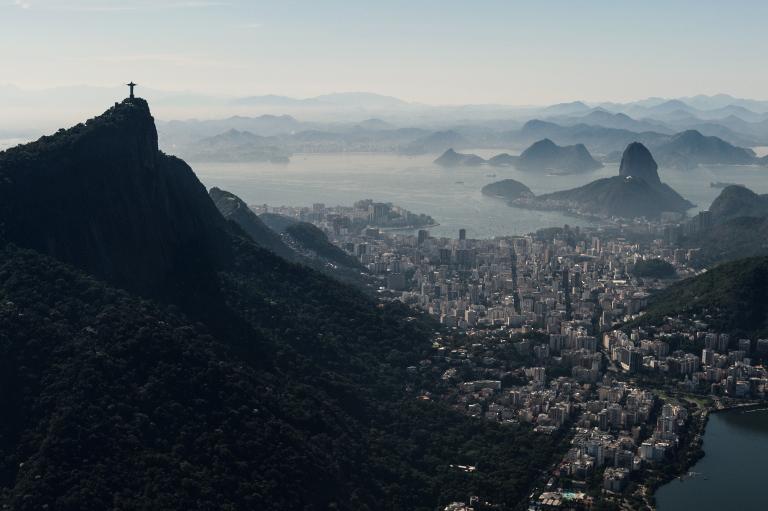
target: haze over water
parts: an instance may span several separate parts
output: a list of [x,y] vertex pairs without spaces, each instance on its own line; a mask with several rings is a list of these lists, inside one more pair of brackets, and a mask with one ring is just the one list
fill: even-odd
[[[289,164],[281,165],[266,163],[190,163],[206,187],[220,187],[238,195],[249,204],[266,204],[270,206],[310,206],[317,201],[330,205],[351,205],[357,200],[367,198],[396,204],[412,211],[431,215],[441,225],[430,230],[433,235],[455,237],[461,228],[467,229],[468,236],[478,238],[524,234],[546,227],[569,225],[595,225],[588,221],[559,213],[527,210],[508,207],[504,201],[483,196],[479,190],[488,183],[508,178],[519,180],[538,194],[580,186],[598,178],[616,175],[619,169],[614,163],[594,172],[561,176],[522,172],[510,167],[476,167],[442,168],[432,163],[436,155],[409,157],[390,154],[337,153],[333,154],[300,154],[293,156]],[[671,171],[660,169],[661,178],[697,206],[689,214],[708,207],[721,190],[710,186],[710,182],[729,182],[743,184],[758,193],[768,193],[768,168],[747,166],[702,167],[689,171]]]

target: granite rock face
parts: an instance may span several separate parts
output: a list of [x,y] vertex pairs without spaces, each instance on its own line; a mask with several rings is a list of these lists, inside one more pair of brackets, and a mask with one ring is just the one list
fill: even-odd
[[0,153],[0,224],[6,240],[54,257],[126,289],[151,295],[163,292],[169,282],[178,281],[174,274],[193,272],[205,274],[229,260],[229,243],[226,237],[226,223],[209,198],[206,191],[186,162],[158,151],[157,131],[147,103],[137,98],[118,103],[100,116],[66,130]]
[[629,145],[624,152],[618,176],[596,180],[580,187],[538,196],[533,206],[570,209],[581,213],[612,217],[634,218],[638,217],[657,218],[664,212],[684,213],[694,205],[660,180],[657,165],[649,150],[642,144],[636,142]]
[[658,166],[651,153],[644,145],[638,142],[632,142],[624,151],[621,162],[619,171],[619,175],[626,178],[629,177],[636,179],[641,179],[650,184],[661,184],[658,172]]

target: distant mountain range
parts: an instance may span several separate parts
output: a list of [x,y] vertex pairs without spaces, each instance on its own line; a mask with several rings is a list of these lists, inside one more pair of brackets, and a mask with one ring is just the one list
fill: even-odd
[[501,153],[487,160],[477,155],[460,153],[451,148],[446,151],[434,161],[435,164],[446,167],[467,166],[472,167],[487,164],[493,166],[514,166],[519,170],[527,172],[574,173],[584,172],[601,168],[602,164],[594,159],[583,145],[566,146],[564,147],[558,146],[548,139],[544,139],[535,143],[528,148],[519,156],[513,156],[506,153]]
[[[641,142],[653,151],[661,167],[691,168],[699,164],[742,164],[746,159],[727,148],[721,148],[703,158],[698,147],[690,151],[677,149],[670,155],[664,146],[677,134],[694,130],[706,137],[716,137],[736,148],[746,149],[768,144],[768,102],[742,99],[724,95],[677,98],[653,98],[627,103],[590,103],[579,101],[548,106],[471,105],[441,106],[419,104],[384,95],[361,92],[346,92],[303,98],[270,95],[223,98],[190,93],[144,90],[167,119],[182,119],[197,115],[221,115],[216,119],[199,120],[195,119],[158,121],[159,143],[166,152],[196,159],[220,159],[234,161],[281,159],[295,153],[333,152],[387,152],[408,155],[439,155],[451,147],[456,151],[490,148],[516,155],[538,140],[547,139],[560,146],[583,144],[597,160],[617,162],[624,148],[633,141]],[[101,104],[108,97],[122,97],[123,91],[117,88],[69,87],[46,91],[28,91],[3,85],[0,89],[0,100],[5,122],[0,119],[0,148],[35,137],[46,123],[34,120],[70,114],[73,110]],[[269,150],[256,150],[245,145],[227,146],[232,130],[268,138],[248,145],[268,146]],[[211,147],[206,153],[202,148],[211,144],[222,144],[221,151]],[[753,160],[758,164],[767,164],[764,160]]]
[[756,158],[753,150],[735,146],[715,136],[706,136],[695,130],[689,130],[671,135],[664,133],[649,131],[639,133],[625,129],[579,124],[565,126],[545,121],[533,120],[526,123],[517,134],[508,134],[508,138],[523,141],[544,137],[559,143],[575,143],[579,141],[612,159],[614,148],[618,146],[624,147],[633,141],[638,141],[651,148],[663,167],[690,169],[702,164],[727,164],[732,165],[763,164],[762,160]]
[[568,115],[549,117],[546,118],[547,121],[559,124],[563,126],[570,126],[580,124],[638,132],[651,131],[661,133],[668,133],[671,131],[669,127],[659,122],[637,120],[623,113],[613,113],[601,108],[589,109],[587,114],[579,115]]
[[253,162],[266,161],[274,163],[289,163],[290,152],[272,143],[276,142],[269,138],[256,135],[247,131],[240,131],[232,129],[224,133],[211,137],[204,138],[191,145],[186,146],[179,151],[180,155],[192,161],[240,162],[249,161]]
[[[442,153],[450,148],[457,150],[477,148],[521,151],[537,141],[548,139],[559,146],[584,145],[589,152],[605,161],[617,161],[625,146],[637,140],[651,149],[662,166],[689,169],[701,164],[765,164],[746,155],[750,147],[768,144],[768,103],[733,99],[733,103],[727,103],[728,96],[691,98],[692,105],[682,99],[665,100],[658,98],[624,104],[571,102],[545,107],[512,108],[501,105],[489,106],[433,107],[405,102],[391,97],[360,93],[344,93],[301,99],[273,96],[257,96],[234,101],[244,107],[295,114],[303,107],[315,112],[324,109],[337,112],[337,119],[331,122],[301,121],[290,115],[235,116],[217,121],[174,121],[160,124],[161,144],[172,151],[190,155],[188,147],[233,129],[273,138],[268,143],[288,154],[302,152],[393,152],[410,156]],[[694,140],[693,131],[703,136],[721,139]],[[505,165],[512,164],[508,158],[499,162]],[[349,115],[357,115],[359,119],[349,120]]]
[[406,155],[435,154],[454,147],[464,147],[469,143],[465,137],[453,130],[435,132],[418,138],[410,143],[406,144],[399,152]]
[[[162,124],[159,132],[163,148],[193,161],[262,161],[285,162],[293,153],[336,152],[391,152],[409,156],[439,154],[451,149],[457,152],[464,148],[503,148],[518,147],[523,151],[519,158],[503,153],[486,162],[494,166],[516,165],[522,170],[547,170],[572,173],[599,168],[600,163],[591,154],[599,154],[604,162],[617,161],[623,148],[637,140],[652,149],[662,168],[692,169],[701,164],[768,165],[768,158],[757,159],[753,151],[717,137],[693,130],[676,133],[671,130],[638,132],[619,127],[608,127],[574,122],[583,118],[562,118],[562,124],[535,119],[527,122],[517,131],[500,131],[474,126],[460,126],[453,129],[432,131],[424,128],[399,128],[381,119],[371,118],[352,124],[324,124],[300,122],[289,116],[264,116],[252,118],[237,117],[216,121],[175,121]],[[590,121],[638,129],[654,126],[638,122],[622,114],[613,114],[598,110],[587,115]],[[448,165],[481,164],[479,157],[468,159],[462,164],[448,154],[444,162]],[[718,125],[708,130],[730,135],[728,128]],[[225,131],[218,131],[227,126],[233,126]]]
[[[577,101],[548,106],[519,106],[498,104],[430,105],[406,101],[391,96],[365,92],[343,92],[306,98],[271,95],[218,96],[187,91],[162,91],[140,86],[143,96],[151,99],[161,119],[226,118],[240,116],[289,115],[304,122],[353,125],[370,118],[378,118],[396,127],[417,127],[432,131],[444,131],[470,125],[500,132],[518,127],[528,120],[541,119],[565,125],[574,124],[565,117],[585,118],[576,122],[640,132],[649,131],[668,133],[696,129],[707,135],[718,136],[735,145],[746,147],[768,144],[768,101],[745,99],[724,95],[675,98],[652,98],[624,103]],[[124,96],[124,87],[99,87],[77,86],[40,90],[28,90],[11,86],[0,86],[0,106],[5,116],[0,122],[0,132],[11,132],[6,138],[22,138],[24,133],[39,133],[65,119],[74,122],[85,112],[97,111],[99,106]],[[246,130],[265,137],[272,134],[233,124],[202,136],[212,136],[231,129]],[[601,113],[626,115],[636,122],[620,118],[612,119],[599,117]],[[166,137],[163,132],[161,138],[164,146]],[[720,127],[730,130],[730,137]],[[168,133],[161,125],[159,131]]]
[[511,143],[515,142],[529,144],[542,139],[548,139],[558,144],[566,145],[583,144],[593,152],[606,155],[622,149],[636,140],[648,146],[657,145],[668,139],[668,135],[655,132],[638,132],[622,129],[582,123],[564,126],[551,122],[535,119],[529,121],[517,132],[509,132],[505,134],[507,140]]
[[752,150],[734,146],[716,137],[703,135],[695,130],[690,130],[674,135],[666,142],[653,149],[663,167],[693,168],[701,164],[718,164],[745,165],[757,163],[755,154]]

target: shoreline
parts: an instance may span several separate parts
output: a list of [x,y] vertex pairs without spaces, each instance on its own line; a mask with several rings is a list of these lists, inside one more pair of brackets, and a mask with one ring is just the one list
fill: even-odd
[[599,222],[614,223],[611,218],[591,213],[583,213],[570,207],[538,203],[524,202],[519,202],[519,199],[508,200],[508,206],[515,208],[533,211],[538,211],[557,212],[571,217],[578,218],[594,222]]
[[763,409],[768,409],[768,401],[763,402],[753,402],[732,404],[726,405],[721,407],[713,406],[708,407],[708,413],[718,413],[734,411],[740,410],[741,411],[749,411]]
[[[412,230],[429,229],[438,227],[442,224],[436,222],[435,223],[422,226],[414,226],[392,227],[377,227],[380,231],[385,232],[408,231]],[[373,226],[371,227],[375,227],[377,226]]]
[[746,412],[760,410],[768,410],[768,401],[761,402],[736,403],[719,407],[715,404],[702,408],[702,415],[698,420],[698,427],[694,434],[693,438],[679,454],[685,457],[687,462],[683,466],[682,470],[670,477],[661,478],[653,484],[648,486],[648,490],[646,493],[647,499],[653,511],[657,511],[656,500],[656,494],[660,488],[670,483],[676,479],[681,479],[688,474],[689,470],[706,456],[706,452],[703,446],[703,442],[709,420],[711,414],[739,411]]

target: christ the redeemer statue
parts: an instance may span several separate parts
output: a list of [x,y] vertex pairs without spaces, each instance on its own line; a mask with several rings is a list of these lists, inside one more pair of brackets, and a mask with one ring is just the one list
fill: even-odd
[[129,98],[132,99],[135,97],[134,94],[134,88],[138,85],[133,82],[129,82],[131,83],[126,84],[130,89],[130,93]]

